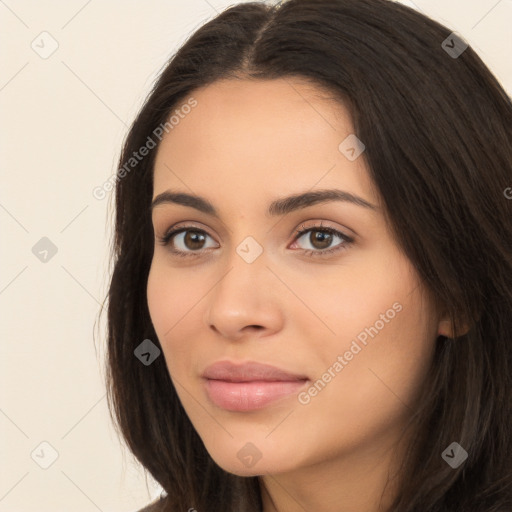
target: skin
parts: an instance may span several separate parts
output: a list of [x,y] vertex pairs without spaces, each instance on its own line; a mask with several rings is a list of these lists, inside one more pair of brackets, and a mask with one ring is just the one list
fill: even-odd
[[[354,130],[347,110],[317,87],[298,78],[267,81],[223,80],[193,93],[198,105],[164,136],[155,159],[153,197],[169,189],[204,196],[219,210],[220,220],[187,206],[168,203],[153,208],[154,237],[161,237],[177,223],[207,232],[203,241],[185,243],[183,234],[174,237],[174,248],[200,256],[183,258],[174,255],[156,240],[147,286],[148,307],[171,377],[186,412],[215,462],[226,471],[243,476],[260,475],[263,491],[264,512],[280,511],[371,512],[386,510],[396,490],[397,478],[383,492],[387,479],[394,476],[395,464],[404,450],[400,437],[431,363],[437,334],[451,335],[448,319],[439,315],[410,262],[399,249],[385,220],[380,199],[368,175],[363,156],[351,162],[337,147]],[[297,393],[255,412],[229,412],[210,403],[200,376],[207,366],[218,360],[257,361],[307,376],[315,383],[350,348],[352,341],[397,303],[402,307],[362,348],[307,404],[299,403]],[[345,202],[325,202],[274,218],[265,215],[269,203],[278,198],[307,191],[335,188],[354,193],[377,207],[375,211]],[[321,224],[353,237],[354,243],[325,257],[304,255],[305,250],[320,251],[346,243],[335,235],[330,244],[315,242],[313,230],[296,238],[295,229],[317,227]],[[248,235],[254,238],[264,251],[250,264],[235,251]],[[251,468],[243,464],[236,454],[250,441],[262,457]]]

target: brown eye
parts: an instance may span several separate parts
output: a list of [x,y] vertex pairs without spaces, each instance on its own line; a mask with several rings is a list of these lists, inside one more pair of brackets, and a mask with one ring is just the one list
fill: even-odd
[[[321,226],[313,226],[307,229],[298,230],[294,243],[295,245],[299,239],[304,238],[308,241],[310,248],[303,249],[303,254],[310,256],[327,256],[333,253],[347,249],[354,241],[352,238],[332,228],[325,227]],[[182,257],[196,257],[200,256],[208,249],[215,248],[215,246],[206,246],[207,238],[212,238],[209,234],[204,231],[193,226],[186,226],[171,230],[162,237],[158,239],[162,246],[169,246],[169,251],[174,255]],[[337,237],[341,242],[331,247]],[[309,233],[309,237],[304,236]]]
[[322,250],[329,248],[330,244],[332,243],[333,235],[327,232],[318,230],[311,230],[309,240],[313,247],[317,249]]
[[[300,238],[306,239],[310,246],[305,249],[305,255],[312,256],[323,256],[332,254],[332,253],[346,249],[354,242],[354,239],[346,235],[335,229],[321,226],[313,226],[306,229],[301,225],[301,229],[297,230],[297,235],[294,242],[295,245]],[[331,248],[333,242],[337,237],[341,242]],[[304,236],[309,233],[309,237]]]
[[160,243],[165,246],[169,245],[171,253],[181,256],[192,256],[199,255],[201,251],[209,247],[205,247],[205,242],[208,237],[212,238],[204,231],[196,228],[188,227],[181,227],[166,233],[165,236],[159,239]]
[[201,232],[189,230],[185,232],[184,231],[185,235],[182,240],[184,245],[189,249],[193,250],[202,249],[205,241],[205,236]]

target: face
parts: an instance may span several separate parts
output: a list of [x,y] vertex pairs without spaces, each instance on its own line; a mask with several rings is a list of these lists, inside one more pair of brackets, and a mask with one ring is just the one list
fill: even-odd
[[[174,385],[186,412],[213,459],[227,471],[243,476],[287,472],[369,450],[376,452],[396,438],[410,412],[431,362],[440,322],[412,265],[395,243],[361,155],[355,159],[353,129],[347,109],[322,94],[322,90],[297,79],[265,81],[220,81],[192,94],[197,103],[162,139],[155,161],[153,198],[161,197],[151,213],[156,241],[147,285],[148,307]],[[280,369],[284,374],[258,374],[252,367],[241,368],[239,372],[202,375],[209,366],[220,361],[239,365],[252,361]],[[294,201],[272,204],[286,197],[334,189],[347,193],[319,201]],[[199,195],[212,207],[195,208],[191,202],[160,195],[165,193]],[[171,230],[177,230],[165,244],[161,241]],[[360,197],[355,203],[346,197]]]

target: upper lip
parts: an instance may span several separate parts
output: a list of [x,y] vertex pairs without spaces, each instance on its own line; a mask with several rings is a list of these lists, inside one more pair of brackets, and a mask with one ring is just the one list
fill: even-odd
[[219,361],[206,368],[201,377],[213,380],[220,380],[234,382],[267,381],[291,381],[308,380],[307,376],[299,374],[292,373],[273,366],[252,361],[241,364],[235,364],[229,361]]

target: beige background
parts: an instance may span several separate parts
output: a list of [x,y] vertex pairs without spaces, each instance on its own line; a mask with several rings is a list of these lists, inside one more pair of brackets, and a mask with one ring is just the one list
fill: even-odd
[[[0,224],[2,232],[0,283],[1,333],[0,382],[0,512],[133,512],[159,494],[161,489],[149,479],[115,436],[108,414],[103,383],[103,335],[95,345],[93,339],[94,324],[108,284],[109,199],[96,200],[91,192],[115,172],[120,148],[128,127],[166,60],[196,28],[232,3],[224,0],[72,1],[0,0],[0,29],[2,49],[0,58],[1,162]],[[460,33],[475,49],[512,95],[512,2],[508,0],[418,0],[405,2]],[[51,240],[58,252],[43,263],[31,250],[43,236]],[[57,43],[59,48],[46,59],[39,56]],[[41,466],[52,462],[52,454],[59,457],[45,470]]]

